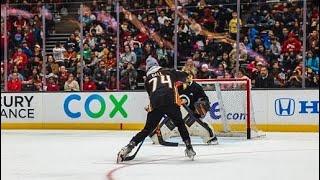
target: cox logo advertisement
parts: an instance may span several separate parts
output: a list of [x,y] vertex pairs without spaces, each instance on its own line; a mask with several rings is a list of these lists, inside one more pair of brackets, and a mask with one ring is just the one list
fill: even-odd
[[78,94],[71,94],[65,98],[63,106],[64,111],[67,116],[74,119],[78,118],[89,117],[93,119],[97,119],[102,117],[105,118],[112,118],[119,113],[120,117],[127,118],[128,114],[124,106],[126,104],[128,97],[126,94],[121,97],[116,98],[114,95],[102,96],[98,94],[92,94],[88,96],[82,96]]
[[[219,104],[218,102],[214,102],[211,107],[210,110],[210,117],[214,120],[219,120],[221,118],[221,114]],[[246,113],[242,112],[226,112],[226,119],[229,120],[245,120],[246,118]]]
[[275,99],[274,106],[275,114],[279,116],[292,116],[295,114],[305,115],[308,114],[319,114],[319,101],[317,100],[313,101],[309,101],[303,100],[297,101],[292,98],[277,98],[279,99]]

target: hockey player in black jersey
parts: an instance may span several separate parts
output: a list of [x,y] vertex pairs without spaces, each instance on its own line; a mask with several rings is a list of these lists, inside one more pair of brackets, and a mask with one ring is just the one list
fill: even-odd
[[143,129],[132,138],[128,145],[122,148],[118,154],[117,162],[123,161],[136,145],[137,145],[147,137],[152,131],[156,129],[161,119],[164,115],[168,116],[178,128],[180,135],[186,146],[185,154],[190,158],[193,159],[196,154],[192,147],[190,137],[187,129],[184,123],[180,109],[180,99],[178,95],[177,90],[175,83],[179,81],[185,82],[187,77],[187,73],[178,71],[173,69],[169,69],[163,68],[159,66],[157,60],[149,56],[146,61],[146,66],[147,72],[146,76],[145,87],[148,93],[150,102],[149,107],[146,123]]
[[[202,120],[210,109],[210,104],[209,99],[205,93],[202,87],[197,83],[192,80],[194,76],[192,72],[185,72],[189,74],[186,82],[179,86],[178,90],[180,97],[183,102],[183,107],[187,110],[188,114],[184,118],[184,120],[191,136],[198,136],[202,137],[204,143],[211,144],[218,144],[217,138],[213,130],[207,123]],[[155,131],[151,134],[151,138],[155,144],[161,144],[162,141],[166,140],[170,138],[179,135],[170,117],[166,116],[160,124],[160,133]],[[159,136],[161,136],[161,140],[159,140]]]

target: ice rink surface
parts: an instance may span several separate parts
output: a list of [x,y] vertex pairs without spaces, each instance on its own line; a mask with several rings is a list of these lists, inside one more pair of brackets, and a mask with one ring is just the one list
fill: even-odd
[[[209,180],[319,180],[319,133],[267,133],[266,137],[254,140],[246,140],[219,138],[220,145],[195,145],[194,149],[198,153],[193,162],[184,156],[184,146],[174,147],[166,147],[152,144],[148,138],[134,160],[121,164],[116,164],[116,154],[131,138],[137,132],[121,131],[17,131],[1,130],[1,180],[109,180]],[[200,139],[194,138],[193,143],[200,144]]]

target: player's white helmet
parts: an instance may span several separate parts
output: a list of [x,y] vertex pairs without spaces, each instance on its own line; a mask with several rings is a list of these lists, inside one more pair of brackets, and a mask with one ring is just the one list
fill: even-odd
[[149,56],[146,60],[146,70],[148,71],[151,67],[155,66],[159,66],[158,61],[156,59],[151,56]]

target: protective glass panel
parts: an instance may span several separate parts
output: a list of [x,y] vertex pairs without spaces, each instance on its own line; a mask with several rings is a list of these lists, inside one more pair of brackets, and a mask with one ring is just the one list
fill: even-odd
[[3,42],[8,44],[7,54],[8,56],[7,72],[8,70],[8,91],[43,91],[43,81],[44,76],[42,71],[43,69],[43,54],[42,50],[43,46],[43,26],[42,19],[43,3],[38,3],[34,4],[23,2],[24,3],[12,4],[7,5],[7,22],[8,42]]
[[285,87],[300,88],[302,84],[302,68],[303,64],[302,53],[302,43],[303,35],[302,26],[303,18],[302,13],[303,1],[293,1],[289,2],[284,2],[247,3],[241,6],[241,15],[243,22],[243,26],[241,35],[241,39],[245,47],[246,57],[246,61],[244,61],[243,72],[253,80],[253,88],[272,88],[276,87],[285,88]]
[[319,86],[319,57],[320,59],[319,45],[318,40],[319,42],[319,9],[316,7],[319,7],[319,2],[317,1],[307,1],[306,20],[306,49],[305,67],[306,65],[305,72],[305,87],[308,88],[318,88]]
[[236,11],[236,7],[235,4],[230,4],[229,1],[179,1],[178,5],[179,9],[178,41],[178,52],[179,66],[184,70],[193,72],[196,78],[204,79],[219,78],[228,78],[233,76],[233,71],[235,62],[230,60],[229,55],[232,49],[232,46],[235,41],[235,34],[229,34],[228,26],[232,16],[232,12]]
[[166,67],[173,67],[174,61],[173,63],[174,33],[174,10],[171,10],[165,1],[156,1],[145,0],[141,1],[121,1],[121,6],[120,37],[120,48],[121,56],[120,54],[121,85],[121,89],[143,89],[143,76],[145,76],[146,70],[146,59],[150,56],[156,58],[161,66]]

